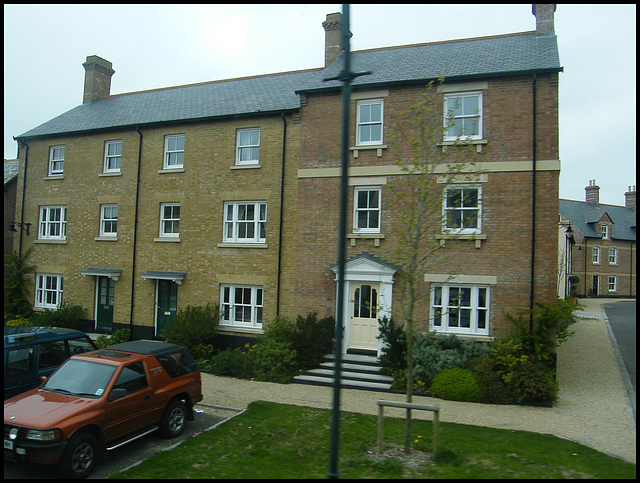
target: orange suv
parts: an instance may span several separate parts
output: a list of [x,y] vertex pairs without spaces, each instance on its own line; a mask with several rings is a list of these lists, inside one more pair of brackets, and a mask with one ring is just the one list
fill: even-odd
[[105,349],[74,355],[58,368],[40,387],[6,400],[4,406],[4,460],[45,464],[57,464],[59,475],[69,477],[86,477],[91,473],[100,457],[110,450],[157,430],[167,437],[176,437],[183,432],[187,420],[194,420],[193,406],[202,399],[201,376],[190,353],[183,347],[158,341],[142,340],[115,345]]

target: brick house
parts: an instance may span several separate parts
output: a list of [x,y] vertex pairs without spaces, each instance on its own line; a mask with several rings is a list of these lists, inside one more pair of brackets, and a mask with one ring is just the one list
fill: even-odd
[[[87,58],[83,104],[19,136],[19,200],[25,175],[25,201],[16,208],[16,219],[38,226],[28,238],[20,232],[18,244],[23,250],[34,246],[30,262],[37,266],[32,288],[36,308],[54,308],[64,298],[89,308],[88,330],[108,331],[130,326],[136,338],[157,336],[179,306],[219,303],[230,310],[220,332],[238,343],[259,334],[277,314],[292,317],[313,311],[335,316],[337,244],[340,98],[339,83],[322,81],[340,72],[339,41],[340,14],[327,15],[324,68],[110,96],[111,63],[94,55]],[[424,290],[431,294],[424,303],[421,330],[437,330],[480,338],[499,336],[508,328],[501,312],[556,300],[556,236],[558,205],[558,74],[561,70],[553,26],[554,5],[533,5],[537,31],[352,53],[353,70],[374,72],[353,82],[350,184],[353,196],[366,201],[354,208],[352,197],[347,271],[347,299],[380,307],[375,316],[389,314],[398,297],[396,280],[403,275],[391,260],[396,243],[390,230],[393,207],[388,204],[388,185],[405,182],[395,163],[390,131],[398,113],[417,101],[428,82],[445,72],[445,82],[440,91],[443,101],[470,102],[475,129],[468,141],[486,154],[471,161],[480,167],[465,184],[440,184],[444,211],[457,209],[447,201],[466,190],[477,221],[464,235],[453,238],[442,232],[433,233],[453,255],[453,263],[441,263],[424,276]],[[370,313],[347,318],[345,349],[379,350],[375,317]],[[364,209],[375,221],[362,226],[352,220]],[[453,320],[453,294],[460,295]],[[446,314],[436,321],[433,315],[438,308]],[[444,138],[438,149],[446,149],[451,140]]]
[[559,297],[569,293],[571,282],[566,275],[575,275],[579,279],[574,285],[575,295],[582,297],[615,297],[636,298],[636,193],[635,186],[630,186],[625,194],[625,206],[619,206],[599,203],[599,188],[593,179],[585,189],[585,202],[560,199],[559,264],[561,268],[559,275]]

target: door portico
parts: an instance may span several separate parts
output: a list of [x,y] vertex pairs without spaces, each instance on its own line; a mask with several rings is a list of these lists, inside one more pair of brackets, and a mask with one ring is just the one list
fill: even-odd
[[[376,351],[379,356],[382,341],[376,338],[379,334],[378,319],[385,316],[391,317],[393,276],[397,270],[396,267],[367,252],[364,252],[347,260],[345,264],[345,273],[343,319],[344,326],[343,353],[350,349],[360,349]],[[338,264],[332,264],[331,268],[337,276]]]

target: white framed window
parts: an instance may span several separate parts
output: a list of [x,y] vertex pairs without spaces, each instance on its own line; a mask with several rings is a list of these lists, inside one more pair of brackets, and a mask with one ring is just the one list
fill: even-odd
[[262,328],[263,312],[263,287],[246,285],[227,285],[221,285],[221,297],[220,295],[222,313],[220,325],[225,325],[260,329]]
[[67,210],[66,206],[40,206],[40,214],[38,238],[45,240],[66,240],[66,234]]
[[444,188],[443,193],[443,233],[468,234],[481,234],[482,204],[482,189],[481,185],[449,185]]
[[249,129],[238,129],[237,134],[236,165],[248,165],[259,164],[260,136],[260,129],[254,128]]
[[593,247],[592,250],[592,263],[595,264],[600,264],[600,248],[598,247]]
[[266,228],[267,206],[266,202],[258,202],[236,201],[236,202],[224,202],[224,227],[223,242],[252,243],[266,243]]
[[609,225],[606,224],[602,224],[601,227],[601,234],[603,239],[609,239]]
[[463,93],[452,93],[444,95],[444,113],[445,141],[466,140],[482,139],[482,92],[467,92]]
[[609,264],[612,265],[617,265],[617,249],[615,248],[609,248]]
[[356,139],[356,145],[360,146],[365,145],[380,145],[383,141],[383,99],[375,99],[373,100],[362,100],[357,102],[357,116]]
[[162,203],[160,206],[160,228],[159,237],[179,237],[180,219],[180,203]]
[[104,163],[103,172],[106,173],[120,172],[121,167],[122,145],[122,141],[106,141],[105,146]]
[[617,292],[617,277],[612,275],[611,274],[608,278],[608,288],[609,292]]
[[482,335],[488,335],[489,331],[490,290],[488,286],[470,285],[445,285],[432,285],[431,292],[430,325],[430,329],[439,332]]
[[354,192],[354,207],[353,230],[356,233],[380,233],[381,211],[381,187],[366,187],[355,187]]
[[51,146],[49,154],[49,175],[59,175],[63,174],[65,151],[65,145],[60,145],[58,146]]
[[184,162],[185,137],[184,133],[179,135],[169,135],[165,136],[164,162],[163,169],[172,169],[183,168]]
[[100,236],[117,236],[118,204],[110,204],[108,205],[101,205],[100,233]]
[[36,276],[36,290],[35,307],[51,309],[57,309],[62,302],[63,298],[63,276],[58,274],[46,274],[38,273]]

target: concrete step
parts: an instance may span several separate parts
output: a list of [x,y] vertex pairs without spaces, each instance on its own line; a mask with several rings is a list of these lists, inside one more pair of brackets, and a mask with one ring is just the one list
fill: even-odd
[[[343,354],[341,357],[341,370],[340,379],[342,388],[348,388],[379,391],[391,391],[391,385],[393,378],[380,373],[381,368],[376,357],[367,355]],[[315,368],[295,377],[293,382],[304,384],[332,386],[335,374],[334,365],[335,358],[334,354],[329,354],[325,356],[325,362],[321,363],[319,368]]]

